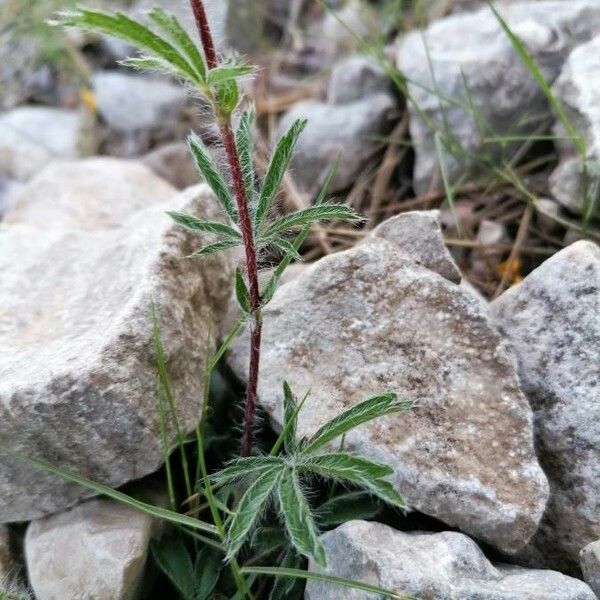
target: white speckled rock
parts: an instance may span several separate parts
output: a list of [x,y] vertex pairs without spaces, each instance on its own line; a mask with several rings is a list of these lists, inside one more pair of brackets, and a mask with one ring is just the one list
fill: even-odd
[[[202,369],[206,359],[208,324],[217,322],[226,309],[232,275],[231,262],[226,254],[199,261],[183,258],[212,236],[203,239],[173,224],[164,210],[184,210],[213,219],[221,217],[216,201],[205,185],[184,191],[170,201],[133,214],[120,228],[94,231],[49,229],[45,230],[19,224],[0,229],[0,421],[0,443],[114,487],[157,470],[163,461],[156,393],[156,373],[150,303],[155,305],[182,429],[191,431],[198,419]],[[10,456],[0,457],[0,522],[29,520],[65,508],[92,494],[79,487],[30,467]]]
[[89,501],[74,508],[32,523],[28,527],[25,540],[25,551],[29,580],[38,600],[134,600],[139,597],[140,586],[152,535],[153,517],[113,501],[101,499]]
[[39,106],[20,106],[0,115],[0,171],[9,178],[26,181],[36,174],[52,160],[74,158],[78,155],[79,117],[76,111]]
[[78,161],[56,162],[49,165],[18,192],[10,209],[5,216],[5,222],[12,224],[21,223],[41,228],[76,229],[94,230],[121,227],[126,219],[139,210],[168,200],[177,194],[177,190],[139,162],[107,158],[93,158]]
[[[410,505],[507,551],[518,551],[534,533],[547,501],[547,483],[534,455],[532,413],[519,387],[514,358],[490,322],[481,303],[439,273],[457,275],[445,250],[435,261],[430,238],[424,245],[395,243],[403,233],[431,223],[431,214],[412,213],[384,223],[359,245],[350,250],[331,255],[307,267],[297,278],[281,287],[265,310],[263,350],[259,388],[260,401],[277,424],[281,422],[281,385],[285,378],[299,395],[311,392],[300,415],[300,434],[309,433],[343,409],[389,388],[417,405],[407,413],[390,416],[359,428],[346,437],[346,447],[395,467],[395,486],[407,496]],[[240,377],[245,377],[247,365],[247,336],[236,341],[228,360]],[[440,229],[436,247],[442,248]]]
[[[398,67],[409,79],[409,87],[414,103],[409,103],[411,136],[416,150],[415,189],[423,194],[431,186],[440,190],[442,186],[432,132],[422,114],[441,130],[446,126],[464,148],[472,152],[478,149],[482,142],[477,123],[460,103],[472,102],[490,129],[499,133],[530,133],[539,126],[539,116],[548,112],[547,99],[522,63],[490,9],[486,7],[476,12],[450,16],[432,23],[424,32],[416,31],[409,33],[400,44],[397,61]],[[497,7],[512,29],[523,41],[549,82],[553,82],[572,49],[600,32],[600,4],[595,0],[545,0],[532,2],[496,3]],[[469,167],[468,159],[459,160],[449,153],[444,153],[444,161],[450,177],[454,178]],[[500,151],[487,144],[486,151]]]
[[600,596],[600,540],[589,544],[580,552],[580,564],[583,575],[586,582],[592,589],[599,598]]
[[526,277],[522,283],[506,292],[491,304],[493,319],[514,347],[518,359],[520,380],[533,408],[538,456],[550,483],[551,496],[539,530],[524,553],[529,564],[544,565],[562,570],[577,570],[580,549],[600,537],[600,249],[591,242],[580,241],[559,252]]
[[[322,536],[329,560],[328,573],[359,580],[425,600],[595,600],[595,595],[585,583],[554,571],[528,569],[500,564],[492,565],[472,539],[458,532],[427,533],[405,533],[381,524],[361,521],[352,521]],[[305,600],[376,600],[380,596],[316,582],[308,582],[305,595]]]

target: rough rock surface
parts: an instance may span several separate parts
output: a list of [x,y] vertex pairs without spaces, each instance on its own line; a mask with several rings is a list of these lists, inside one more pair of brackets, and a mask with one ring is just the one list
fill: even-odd
[[[535,532],[546,502],[548,485],[534,455],[532,413],[519,387],[514,358],[490,322],[481,303],[439,273],[448,273],[450,260],[447,254],[432,263],[429,244],[408,248],[392,243],[394,223],[398,234],[421,226],[423,215],[405,214],[375,230],[365,242],[347,251],[331,255],[307,267],[296,279],[280,287],[264,312],[264,341],[259,389],[260,401],[276,422],[281,423],[281,389],[284,378],[300,396],[311,392],[300,415],[300,434],[309,433],[344,408],[390,388],[417,405],[412,410],[365,425],[346,437],[346,447],[394,466],[396,484],[413,507],[512,553],[522,547]],[[247,334],[233,346],[228,359],[239,376],[244,378],[247,366]]]
[[[411,137],[416,149],[415,186],[417,192],[424,193],[432,186],[439,189],[442,185],[432,132],[420,112],[442,132],[447,128],[463,147],[471,151],[480,147],[482,141],[476,121],[466,108],[471,101],[490,129],[504,135],[507,131],[526,134],[539,126],[539,116],[548,112],[546,98],[517,55],[490,9],[486,7],[477,12],[454,15],[433,22],[424,32],[416,31],[409,33],[400,44],[397,61],[399,69],[410,79],[409,87],[414,103],[409,103]],[[586,41],[600,31],[600,4],[595,0],[546,0],[503,4],[497,3],[497,7],[515,34],[522,39],[548,81],[554,81],[569,53],[578,44]],[[456,153],[445,152],[443,159],[448,172],[452,179],[470,165],[466,162],[457,160]],[[494,149],[487,144],[486,150]]]
[[152,536],[153,518],[141,512],[110,500],[91,500],[70,510],[30,523],[25,540],[25,552],[30,583],[38,600],[56,600],[63,599],[82,600],[86,599],[103,600],[133,600],[137,598]]
[[299,187],[304,191],[312,193],[316,191],[335,161],[338,153],[341,153],[339,165],[330,188],[332,192],[342,190],[351,186],[361,171],[378,150],[380,144],[373,138],[386,132],[390,127],[392,114],[395,107],[395,102],[392,96],[386,93],[378,93],[357,101],[339,105],[332,105],[313,100],[298,102],[281,120],[277,129],[276,138],[282,136],[297,118],[308,118],[308,123],[298,143],[296,152],[292,161],[292,174]]
[[20,106],[0,115],[0,172],[10,178],[26,181],[36,174],[53,159],[62,159],[75,158],[78,153],[79,117],[76,111],[40,106]]
[[49,165],[18,192],[10,209],[5,216],[5,223],[22,223],[45,229],[53,228],[97,230],[121,227],[126,219],[139,210],[168,200],[177,194],[176,189],[138,162],[109,158],[92,158],[78,161],[56,162]]
[[[564,107],[573,125],[586,141],[588,154],[588,189],[592,187],[592,181],[600,179],[600,116],[597,111],[600,103],[600,36],[596,36],[593,40],[576,48],[571,53],[553,87],[553,91]],[[549,181],[552,194],[563,206],[576,213],[582,214],[584,203],[583,196],[585,188],[582,184],[583,170],[582,160],[576,153],[574,145],[570,141],[564,140],[559,145],[562,161]],[[559,122],[555,128],[557,136],[565,137],[564,127]]]
[[328,102],[332,104],[341,104],[358,100],[368,95],[379,92],[389,92],[391,88],[391,80],[384,70],[373,60],[361,55],[354,55],[342,61],[333,69],[329,83],[327,94]]
[[580,549],[600,536],[600,248],[590,242],[580,241],[559,252],[534,271],[518,286],[510,289],[490,305],[494,320],[513,345],[518,359],[520,380],[534,411],[537,453],[550,483],[551,496],[540,529],[525,552],[528,563],[566,570],[577,570]]
[[[499,564],[493,565],[470,538],[458,532],[426,533],[405,533],[381,524],[361,521],[352,521],[322,536],[329,560],[329,572],[339,576],[360,580],[423,599],[466,600],[595,600],[595,595],[585,583],[554,571],[529,569]],[[380,596],[315,582],[309,582],[306,589],[305,600],[374,600]]]
[[583,575],[586,582],[592,589],[599,598],[600,596],[600,540],[589,544],[580,552],[580,564]]
[[[195,427],[201,394],[201,377],[207,345],[208,323],[218,322],[226,308],[232,275],[228,256],[215,256],[201,262],[183,258],[206,240],[174,225],[164,212],[166,208],[187,211],[214,219],[222,214],[207,187],[198,185],[166,203],[133,214],[120,228],[98,231],[42,229],[20,224],[0,229],[0,421],[0,443],[114,487],[157,470],[163,459],[156,400],[156,371],[150,310],[154,302],[182,427],[186,432]],[[32,468],[10,456],[0,458],[0,522],[28,520],[65,508],[91,493]]]

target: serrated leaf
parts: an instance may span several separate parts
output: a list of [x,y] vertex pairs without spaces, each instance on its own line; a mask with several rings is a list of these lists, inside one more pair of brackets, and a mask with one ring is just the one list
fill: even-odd
[[150,11],[149,16],[177,45],[187,58],[195,70],[200,80],[203,81],[206,79],[206,67],[202,56],[198,48],[189,35],[174,15],[156,7]]
[[395,393],[390,392],[385,394],[373,397],[362,402],[341,413],[322,426],[312,437],[305,449],[306,453],[313,452],[334,439],[364,423],[383,416],[407,410],[413,403],[405,401],[399,401]]
[[303,119],[299,119],[294,122],[290,128],[280,139],[277,144],[273,154],[263,183],[254,217],[254,223],[255,231],[259,233],[260,228],[268,212],[272,202],[280,186],[285,172],[289,165],[298,139],[306,125],[307,121]]
[[170,64],[179,75],[196,83],[200,82],[197,73],[184,56],[171,44],[144,25],[132,19],[123,13],[119,12],[112,14],[101,11],[86,9],[59,12],[52,24],[77,27],[90,31],[107,34],[124,40],[141,49],[152,52],[156,56]]
[[247,198],[252,203],[255,193],[255,176],[253,158],[253,143],[252,130],[254,119],[254,110],[248,109],[242,115],[236,131],[236,146],[240,162]]
[[355,491],[342,494],[334,497],[321,504],[315,512],[315,517],[320,527],[329,527],[354,520],[368,520],[373,518],[381,511],[381,504],[379,500],[372,495],[364,491]]
[[230,238],[241,241],[241,234],[236,230],[230,226],[219,222],[200,219],[191,215],[174,211],[167,211],[167,214],[177,223],[191,230],[210,233],[215,233]]
[[288,383],[284,380],[283,387],[283,392],[284,398],[283,402],[284,410],[284,426],[285,430],[284,441],[284,448],[288,454],[292,454],[295,449],[295,439],[297,426],[298,408],[298,404],[294,395]]
[[247,538],[271,494],[279,482],[282,472],[280,466],[263,471],[248,488],[242,497],[228,528],[227,559],[231,560],[237,553]]
[[189,258],[202,257],[219,252],[235,247],[241,244],[241,240],[231,238],[225,240],[205,245],[187,257]]
[[284,466],[282,460],[277,456],[263,456],[238,458],[228,463],[221,469],[212,475],[211,479],[215,484],[222,485],[248,477],[255,477],[259,472]]
[[197,167],[200,173],[216,195],[226,213],[228,214],[233,223],[237,223],[238,217],[234,202],[229,187],[225,182],[219,172],[200,138],[193,134],[188,139],[188,144],[194,158]]
[[250,313],[252,308],[251,303],[249,292],[240,269],[237,267],[236,272],[235,288],[237,300],[243,312]]
[[193,565],[188,551],[180,537],[168,538],[153,542],[151,546],[153,556],[157,564],[168,578],[184,600],[196,600],[195,587],[194,583],[195,577]]
[[320,565],[325,567],[327,562],[324,548],[318,537],[318,532],[307,502],[302,492],[296,471],[292,469],[285,469],[282,473],[278,488],[278,498],[286,529],[292,544],[300,554],[313,559]]
[[314,206],[292,213],[283,216],[269,226],[264,233],[264,237],[268,237],[275,236],[296,227],[300,227],[320,221],[334,220],[350,222],[355,222],[361,220],[360,216],[348,206],[341,204],[335,204],[331,203]]
[[210,85],[215,85],[237,80],[237,78],[251,74],[253,71],[253,67],[249,65],[239,65],[226,63],[212,69],[208,72],[207,81]]

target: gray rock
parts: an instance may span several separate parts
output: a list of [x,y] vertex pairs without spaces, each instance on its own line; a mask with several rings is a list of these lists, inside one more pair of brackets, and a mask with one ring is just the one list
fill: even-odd
[[160,147],[145,156],[143,162],[155,173],[167,181],[177,189],[183,189],[195,184],[199,181],[200,177],[193,158],[186,143],[182,142],[174,142]]
[[153,518],[146,514],[110,500],[101,499],[89,501],[74,508],[31,523],[28,528],[25,539],[25,553],[30,583],[38,600],[87,600],[134,600],[138,597],[153,531]]
[[586,582],[592,589],[599,598],[600,596],[600,540],[589,544],[584,548],[582,550],[580,554],[580,564],[583,575]]
[[361,100],[341,105],[331,105],[312,100],[298,102],[281,120],[275,137],[279,138],[291,125],[293,121],[299,118],[308,118],[308,123],[299,141],[292,163],[292,175],[301,190],[311,193],[316,191],[336,159],[338,152],[341,152],[340,163],[330,188],[332,192],[343,190],[351,186],[366,165],[382,145],[375,138],[389,130],[396,102],[390,94],[379,93]]
[[36,174],[53,159],[62,159],[75,158],[78,154],[79,126],[79,117],[77,111],[38,106],[20,106],[0,115],[0,171],[9,178],[26,181]]
[[550,482],[551,496],[538,532],[524,552],[524,559],[530,564],[574,571],[578,568],[579,552],[584,546],[600,537],[600,365],[600,250],[594,243],[581,241],[570,246],[546,261],[519,285],[510,289],[492,303],[491,308],[495,322],[514,347],[518,359],[520,380],[534,411],[537,450],[540,461]]
[[361,55],[354,55],[342,61],[333,69],[328,87],[327,98],[330,104],[341,104],[354,101],[377,92],[391,92],[391,80],[382,68],[373,60]]
[[14,180],[6,178],[5,176],[0,173],[0,220],[3,220],[5,214],[9,211],[13,204],[18,191],[22,188],[23,184]]
[[[597,110],[600,105],[600,36],[596,36],[593,40],[574,49],[569,56],[560,75],[553,86],[554,93],[565,108],[568,116],[579,134],[582,135],[587,145],[587,184],[583,186],[583,162],[571,141],[562,139],[558,143],[562,160],[550,179],[550,188],[553,196],[565,207],[578,214],[583,213],[585,191],[598,199],[600,195],[598,188],[600,184],[600,117]],[[560,138],[568,137],[562,124],[558,122],[554,131]]]
[[[324,258],[306,268],[295,280],[281,287],[265,310],[259,400],[277,425],[281,423],[281,389],[284,378],[300,396],[311,390],[299,422],[299,435],[308,434],[345,408],[385,390],[395,390],[399,396],[416,402],[414,409],[363,426],[346,436],[346,447],[395,467],[394,485],[406,495],[409,505],[512,553],[520,549],[535,532],[547,498],[547,484],[534,453],[532,413],[520,389],[513,356],[491,324],[481,303],[455,284],[423,264],[447,272],[447,255],[437,264],[429,262],[432,250],[429,243],[408,248],[393,243],[389,224],[374,232],[359,246]],[[246,375],[248,333],[234,342],[228,361],[240,378]],[[412,214],[394,220],[399,232],[421,227],[430,217]]]
[[49,165],[17,193],[12,206],[5,216],[5,223],[22,223],[45,229],[49,228],[98,230],[121,227],[126,219],[139,210],[170,199],[178,193],[171,185],[153,173],[141,163],[111,158],[93,158],[78,161],[56,162]]
[[[217,323],[227,307],[232,271],[228,256],[220,255],[201,261],[183,259],[213,235],[203,238],[174,225],[165,213],[165,209],[180,210],[214,219],[222,215],[207,186],[197,186],[170,201],[133,214],[120,228],[92,231],[37,228],[19,224],[0,229],[0,385],[0,444],[115,487],[157,470],[163,461],[156,392],[156,361],[153,348],[151,306],[154,302],[182,430],[191,431],[197,423],[201,390],[201,373],[212,345],[207,338],[210,324]],[[33,468],[11,456],[0,457],[0,522],[29,520],[63,509],[92,494],[88,491]]]
[[554,199],[548,198],[538,198],[535,203],[537,225],[542,232],[548,235],[555,235],[561,231],[562,226],[557,219],[561,219],[561,209],[559,204]]
[[[539,116],[549,112],[546,98],[513,49],[512,45],[490,9],[486,7],[477,12],[454,15],[434,22],[424,31],[412,31],[401,41],[397,59],[398,68],[409,78],[409,89],[413,102],[408,103],[410,114],[410,131],[416,154],[414,182],[417,193],[424,193],[431,187],[441,190],[442,184],[430,121],[435,129],[445,132],[446,128],[464,149],[472,153],[480,149],[482,141],[478,126],[467,106],[471,102],[490,130],[502,133],[508,132],[527,134],[539,126]],[[521,38],[549,82],[554,81],[569,53],[575,46],[588,40],[600,31],[600,4],[595,0],[544,0],[496,5],[515,34]],[[449,176],[452,180],[474,165],[465,152],[444,152],[443,159]],[[501,149],[486,144],[485,150],[495,154]]]
[[[362,581],[418,598],[448,600],[594,600],[594,594],[585,583],[557,572],[545,570],[533,570],[499,564],[493,565],[470,538],[457,532],[426,533],[397,531],[385,525],[360,521],[351,521],[321,536],[329,558],[328,573]],[[307,584],[305,600],[376,600],[380,596],[311,581]]]
[[2,585],[10,576],[12,568],[11,559],[10,544],[9,529],[4,525],[0,525],[0,592],[2,589]]

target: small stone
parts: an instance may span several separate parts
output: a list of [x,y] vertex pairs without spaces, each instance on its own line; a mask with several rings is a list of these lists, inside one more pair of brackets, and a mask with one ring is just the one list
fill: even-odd
[[580,215],[582,211],[583,201],[583,191],[582,186],[583,176],[581,160],[577,157],[568,157],[562,161],[551,173],[549,179],[549,184],[550,192],[553,197],[560,205],[576,215]]
[[358,100],[378,92],[391,92],[391,80],[384,70],[374,61],[364,56],[356,55],[341,61],[332,71],[327,94],[329,104],[342,104]]
[[504,224],[488,220],[482,220],[477,234],[477,241],[480,247],[474,249],[471,255],[471,261],[473,273],[480,278],[485,279],[489,279],[494,277],[501,262],[506,250],[498,246],[509,241],[508,235]]
[[177,189],[184,189],[197,183],[200,177],[196,165],[188,147],[184,142],[174,142],[160,147],[154,150],[145,156],[143,161],[153,172],[167,181]]
[[[487,317],[487,309],[456,284],[457,270],[450,268],[439,229],[433,244],[431,229],[435,213],[413,213],[392,219],[373,231],[361,244],[313,263],[292,281],[280,287],[264,311],[263,348],[258,399],[278,428],[281,424],[281,390],[284,379],[300,397],[311,391],[299,416],[299,435],[308,435],[345,408],[387,390],[396,391],[399,397],[417,403],[410,411],[373,421],[345,435],[347,449],[394,466],[393,485],[407,497],[408,505],[511,553],[524,546],[536,530],[548,497],[547,482],[534,453],[532,412],[520,389],[514,357]],[[239,377],[246,378],[248,337],[247,331],[231,347],[227,360]],[[429,232],[423,242],[404,245],[403,234],[413,229]]]
[[564,227],[556,220],[561,217],[560,205],[554,200],[550,198],[538,198],[535,203],[537,224],[540,230],[547,235],[557,235]]
[[284,134],[294,121],[299,118],[309,119],[307,125],[297,144],[296,152],[292,161],[292,174],[301,191],[312,193],[316,192],[334,163],[338,154],[341,153],[340,161],[335,175],[330,187],[331,192],[340,191],[350,187],[382,145],[375,138],[386,133],[392,124],[392,116],[396,102],[390,94],[378,93],[361,100],[341,105],[331,105],[312,100],[298,102],[281,120],[277,129],[276,138]]
[[[329,559],[328,574],[361,581],[414,597],[426,599],[537,600],[595,600],[595,595],[585,583],[554,571],[526,569],[514,566],[491,563],[472,539],[458,532],[425,533],[397,531],[383,524],[360,521],[351,521],[321,536]],[[311,581],[306,586],[305,600],[376,600],[380,595],[355,592],[339,586]],[[320,572],[312,562],[309,569]]]
[[89,501],[74,508],[31,523],[27,530],[25,541],[25,552],[30,583],[38,600],[80,599],[109,600],[136,600],[139,596],[143,573],[148,555],[154,520],[151,516],[114,501],[101,499]]
[[5,216],[5,224],[23,223],[43,229],[53,228],[97,230],[122,227],[125,220],[137,211],[168,200],[176,196],[177,190],[138,162],[104,157],[65,162],[55,162],[49,165],[17,193],[12,207]]
[[584,579],[596,594],[600,598],[600,540],[589,544],[583,548],[580,554],[580,564]]
[[578,569],[580,549],[600,537],[600,371],[600,248],[591,242],[580,241],[557,253],[526,277],[522,283],[508,290],[491,304],[492,315],[497,325],[513,346],[518,360],[520,381],[534,411],[537,455],[550,483],[551,495],[539,529],[522,555],[527,564],[574,572]]
[[[231,291],[232,265],[227,253],[193,261],[185,258],[204,243],[215,240],[214,235],[198,235],[174,224],[164,211],[182,211],[213,220],[222,218],[222,211],[207,186],[201,185],[181,193],[171,200],[134,213],[117,228],[90,230],[43,229],[20,223],[0,229],[0,444],[115,488],[159,469],[164,459],[156,391],[157,370],[151,312],[154,305],[182,431],[193,431],[200,413],[201,373],[214,344],[215,326],[225,312]],[[31,520],[71,506],[93,492],[34,468],[12,456],[0,456],[0,522]]]
[[20,106],[0,115],[0,171],[7,177],[25,182],[39,172],[46,164],[55,159],[68,159],[78,157],[79,117],[77,111],[38,106]]

